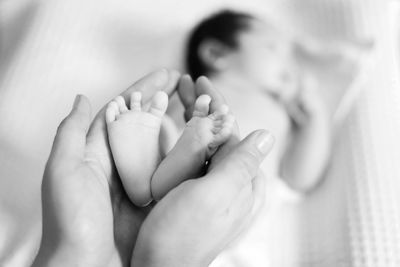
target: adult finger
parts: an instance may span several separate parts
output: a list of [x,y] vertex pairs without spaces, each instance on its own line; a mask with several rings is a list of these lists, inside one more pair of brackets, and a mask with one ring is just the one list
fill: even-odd
[[259,213],[258,212],[264,205],[265,204],[266,180],[264,173],[260,170],[259,169],[258,175],[253,179],[252,184],[253,193],[254,201],[251,214],[254,216]]
[[259,213],[259,210],[263,207],[265,200],[265,177],[260,170],[258,174],[252,181],[242,188],[232,202],[229,208],[232,215],[238,218],[242,219],[243,228],[247,228]]
[[196,100],[195,86],[193,81],[191,77],[188,75],[184,75],[180,78],[177,91],[180,99],[185,109],[185,120],[187,121],[191,119],[194,107],[194,104]]
[[54,141],[50,158],[56,160],[61,157],[65,162],[64,164],[80,162],[84,157],[86,144],[86,136],[91,120],[91,109],[89,101],[84,95],[78,95],[75,99],[73,107],[69,115],[62,121],[57,130],[57,133]]
[[271,134],[264,130],[258,130],[250,134],[242,141],[223,159],[217,164],[215,164],[210,168],[209,173],[203,178],[210,179],[210,183],[215,183],[217,188],[222,188],[227,192],[223,195],[229,199],[233,199],[240,190],[252,182],[259,172],[259,167],[261,163],[271,150],[274,142],[274,139]]
[[202,95],[209,95],[212,100],[210,104],[210,113],[212,113],[218,109],[222,105],[227,103],[223,97],[212,84],[207,77],[203,76],[199,77],[194,83],[189,75],[184,75],[181,79],[179,83],[178,89],[178,93],[182,103],[186,109],[185,114],[185,119],[188,120],[190,119],[192,114],[194,105],[197,98]]
[[196,98],[195,89],[194,84],[192,78],[188,75],[186,74],[181,77],[179,81],[178,89],[178,93],[182,103],[183,104],[185,108],[189,108],[194,105]]
[[196,81],[195,92],[197,97],[201,95],[205,94],[210,96],[212,100],[210,106],[210,113],[212,113],[216,111],[221,105],[226,104],[226,101],[222,95],[212,84],[209,80],[209,79],[204,76],[200,76]]
[[180,74],[178,71],[174,70],[161,69],[153,72],[149,74],[142,78],[127,89],[121,94],[125,99],[126,103],[129,103],[132,92],[137,91],[142,92],[142,103],[145,104],[150,101],[153,95],[158,91],[163,91],[170,95],[174,92],[179,80]]
[[247,218],[251,211],[253,206],[254,200],[253,192],[252,183],[248,183],[247,185],[241,188],[241,189],[231,203],[231,204],[228,209],[230,210],[229,214],[234,217],[236,217],[244,222],[245,221],[247,221]]
[[234,239],[245,230],[252,220],[253,216],[251,214],[252,208],[254,204],[254,198],[252,190],[252,185],[253,184],[250,183],[241,189],[241,190],[231,202],[229,208],[229,212],[225,213],[232,218],[229,219],[236,225],[235,232],[232,237]]

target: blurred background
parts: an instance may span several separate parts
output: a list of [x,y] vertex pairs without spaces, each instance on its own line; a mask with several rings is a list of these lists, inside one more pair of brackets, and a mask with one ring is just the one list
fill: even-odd
[[259,266],[334,266],[391,267],[400,266],[400,129],[399,9],[400,2],[393,0],[259,0],[238,1],[209,0],[197,1],[169,0],[128,1],[112,0],[54,0],[50,1],[30,0],[0,0],[0,266],[28,266],[34,256],[40,242],[41,228],[40,186],[43,172],[57,126],[69,110],[76,94],[81,93],[88,96],[95,111],[133,82],[148,72],[161,67],[175,68],[183,72],[183,52],[187,35],[194,25],[206,16],[223,8],[249,12],[279,25],[292,38],[304,44],[311,56],[302,59],[324,85],[321,89],[327,104],[331,109],[335,127],[334,149],[331,163],[324,182],[313,192],[300,201],[287,201],[276,214],[268,252],[268,261]]

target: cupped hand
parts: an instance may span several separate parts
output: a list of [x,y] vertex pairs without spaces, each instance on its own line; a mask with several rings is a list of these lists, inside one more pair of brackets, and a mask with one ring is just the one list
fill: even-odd
[[[147,211],[136,207],[130,202],[117,175],[109,147],[104,116],[104,108],[100,111],[92,123],[90,105],[86,97],[78,95],[71,112],[59,126],[45,171],[42,184],[43,230],[41,246],[33,266],[126,266],[130,264],[131,255],[138,231]],[[162,70],[147,75],[121,94],[127,99],[133,91],[141,91],[143,95],[143,102],[148,101],[155,92],[161,90],[172,93],[176,87],[179,76],[178,72]]]
[[263,179],[258,172],[260,163],[268,153],[272,146],[273,140],[270,134],[264,131],[256,131],[251,134],[240,143],[221,161],[207,174],[203,177],[186,181],[168,193],[153,209],[145,220],[140,230],[133,256],[132,266],[171,266],[178,267],[182,266],[201,267],[208,266],[212,261],[229,243],[233,241],[249,222],[256,198],[262,198]]
[[[43,230],[42,243],[33,266],[129,266],[133,249],[136,242],[133,265],[143,267],[162,262],[161,266],[182,266],[192,258],[198,266],[206,266],[239,231],[248,220],[249,216],[245,216],[254,205],[252,200],[260,194],[262,187],[257,185],[262,181],[257,175],[259,163],[270,146],[270,140],[265,133],[255,133],[238,146],[238,135],[233,136],[213,157],[207,175],[200,179],[187,181],[179,186],[169,194],[147,215],[150,209],[139,209],[130,202],[117,175],[109,147],[103,109],[98,113],[93,122],[91,122],[89,101],[81,95],[77,99],[71,112],[59,127],[45,172],[42,186],[43,208]],[[153,73],[145,77],[126,90],[122,95],[127,101],[132,91],[142,91],[144,103],[157,91],[162,90],[172,94],[180,76],[177,72],[162,70]],[[211,110],[224,100],[205,78],[201,79],[184,92],[182,83],[187,78],[183,77],[178,88],[182,101],[188,110],[192,104],[192,98],[202,94],[209,94],[213,99]],[[134,260],[145,260],[141,251],[151,251],[154,261],[136,265]],[[197,253],[182,250],[180,244],[192,245],[199,249]],[[200,213],[196,220],[191,220],[197,208]],[[171,239],[175,242],[174,246],[169,246]],[[203,231],[203,236],[198,234],[198,230]],[[174,254],[171,247],[177,248]],[[142,228],[142,222],[148,216]],[[208,244],[212,236],[214,241]],[[203,201],[208,194],[208,201]]]
[[[259,172],[259,165],[270,150],[274,141],[272,136],[265,131],[260,130],[252,133],[239,143],[237,126],[234,135],[224,146],[219,149],[212,159],[206,175],[200,178],[186,181],[171,191],[155,206],[142,225],[133,254],[132,266],[179,266],[208,266],[211,262],[243,229],[251,219],[254,208],[263,197],[264,190],[263,179]],[[179,81],[178,92],[186,109],[190,114],[195,100],[199,95],[206,94],[210,95],[212,99],[210,108],[212,113],[219,105],[225,103],[224,99],[212,86],[206,78],[201,78],[194,84],[189,77],[185,76]],[[185,118],[190,119],[190,115]]]

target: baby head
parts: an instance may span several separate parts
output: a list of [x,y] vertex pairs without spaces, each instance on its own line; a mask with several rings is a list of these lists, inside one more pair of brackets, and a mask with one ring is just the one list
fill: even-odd
[[187,68],[190,74],[195,78],[204,75],[214,78],[220,75],[231,75],[251,81],[264,88],[275,93],[283,88],[290,78],[292,79],[293,67],[291,49],[291,42],[287,39],[274,27],[268,23],[252,16],[248,14],[229,11],[222,11],[206,19],[198,24],[189,37],[186,59]]

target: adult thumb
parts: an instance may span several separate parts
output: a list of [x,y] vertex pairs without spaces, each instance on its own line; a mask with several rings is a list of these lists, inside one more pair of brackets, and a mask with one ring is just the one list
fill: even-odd
[[235,148],[231,150],[229,154],[217,164],[213,165],[207,176],[209,175],[223,183],[225,188],[232,191],[233,195],[238,192],[258,175],[260,165],[271,150],[275,141],[273,135],[264,130],[257,130],[250,134],[238,144]]
[[53,144],[52,153],[52,157],[60,157],[64,158],[67,157],[72,160],[80,160],[83,158],[86,145],[86,135],[90,125],[91,119],[91,109],[89,101],[86,97],[82,95],[78,95],[75,99],[72,109],[69,115],[62,121],[57,130],[57,133]]

